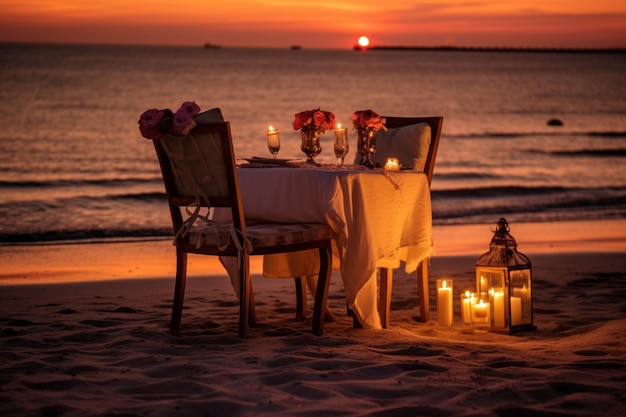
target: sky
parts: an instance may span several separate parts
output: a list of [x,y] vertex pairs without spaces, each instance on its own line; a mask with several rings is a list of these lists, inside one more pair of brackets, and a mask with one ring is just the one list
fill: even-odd
[[626,48],[626,0],[448,0],[324,0],[312,1],[290,0],[108,0],[0,0],[0,42],[40,42],[155,45],[201,45],[208,43],[229,47],[289,47],[351,49],[361,35],[369,37],[372,46],[436,46],[570,48]]

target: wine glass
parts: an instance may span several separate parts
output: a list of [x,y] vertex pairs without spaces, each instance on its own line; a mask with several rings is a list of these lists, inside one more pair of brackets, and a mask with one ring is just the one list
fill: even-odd
[[280,140],[278,130],[271,126],[270,126],[267,132],[267,142],[268,148],[274,159],[276,159],[278,153],[280,149]]
[[334,147],[334,152],[337,158],[337,166],[342,166],[344,162],[344,159],[347,154],[349,150],[347,131],[345,128],[341,128],[341,124],[338,124],[335,130]]

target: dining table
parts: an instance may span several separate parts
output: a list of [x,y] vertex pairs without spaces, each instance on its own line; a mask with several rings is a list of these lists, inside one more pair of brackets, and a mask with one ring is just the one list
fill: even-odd
[[[270,161],[242,163],[237,170],[244,213],[247,221],[256,221],[294,223],[327,223],[332,231],[332,268],[340,273],[348,306],[363,328],[382,329],[378,306],[377,268],[399,268],[403,262],[406,273],[414,272],[420,262],[433,255],[431,195],[426,175],[422,172],[410,170],[389,171],[382,168],[371,169],[358,165],[311,164],[302,162]],[[270,278],[316,277],[319,270],[319,253],[316,249],[298,252],[263,256],[263,276]]]

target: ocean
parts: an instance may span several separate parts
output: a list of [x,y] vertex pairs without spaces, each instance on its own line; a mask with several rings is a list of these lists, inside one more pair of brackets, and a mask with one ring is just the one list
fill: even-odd
[[[184,101],[194,101],[204,110],[219,106],[231,126],[237,157],[269,156],[265,132],[269,124],[279,129],[281,138],[280,158],[303,158],[298,135],[291,126],[295,112],[319,107],[332,112],[346,127],[353,111],[368,109],[390,116],[441,116],[445,118],[432,186],[433,224],[495,224],[503,216],[511,223],[625,218],[626,205],[626,54],[588,53],[471,51],[311,50],[136,46],[108,46],[0,43],[0,245],[7,245],[170,238],[173,233],[153,144],[140,136],[137,121],[146,108],[177,108]],[[322,154],[315,158],[321,163],[333,163],[332,134],[322,135]],[[349,161],[354,159],[356,136],[351,131]],[[561,119],[563,126],[547,125],[550,119]]]

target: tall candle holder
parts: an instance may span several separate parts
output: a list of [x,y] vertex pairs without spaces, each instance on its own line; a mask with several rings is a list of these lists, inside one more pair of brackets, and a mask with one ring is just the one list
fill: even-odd
[[342,127],[341,124],[337,124],[334,134],[335,135],[333,147],[335,155],[337,159],[337,166],[342,166],[344,162],[344,159],[347,154],[349,150],[349,146],[347,133],[347,129]]

